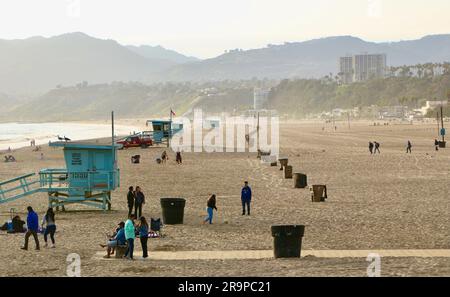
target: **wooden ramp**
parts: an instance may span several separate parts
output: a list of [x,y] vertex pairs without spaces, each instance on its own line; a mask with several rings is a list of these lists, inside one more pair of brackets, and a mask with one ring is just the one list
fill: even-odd
[[31,173],[26,175],[20,176],[0,183],[0,204],[5,203],[19,199],[33,194],[41,191],[39,185],[40,181],[35,178],[35,173]]
[[[174,252],[162,251],[149,251],[149,258],[146,260],[237,260],[246,259],[250,260],[255,259],[272,259],[274,254],[273,250],[243,250],[239,251],[178,251]],[[450,250],[302,250],[302,257],[333,258],[366,258],[371,254],[377,254],[382,257],[403,258],[411,257],[422,258],[450,258]],[[105,251],[95,253],[93,258],[99,260],[121,260],[116,258],[104,259]],[[144,260],[140,255],[142,252],[135,249],[136,260]]]

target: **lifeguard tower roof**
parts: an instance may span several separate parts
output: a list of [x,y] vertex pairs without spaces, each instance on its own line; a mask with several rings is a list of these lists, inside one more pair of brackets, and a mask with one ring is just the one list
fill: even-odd
[[[103,143],[90,142],[86,141],[87,142],[51,142],[48,146],[55,147],[60,147],[74,149],[89,149],[108,150],[112,149],[112,145],[111,144]],[[121,148],[123,146],[119,144],[117,144],[113,145],[117,148]]]

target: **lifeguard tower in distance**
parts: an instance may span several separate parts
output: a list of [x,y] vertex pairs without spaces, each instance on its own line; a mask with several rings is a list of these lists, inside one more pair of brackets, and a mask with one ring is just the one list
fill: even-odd
[[171,120],[148,120],[146,123],[147,126],[151,128],[151,134],[152,139],[156,144],[160,144],[165,142],[168,144],[169,139],[174,135],[179,132],[183,130],[183,124],[179,123],[175,123]]

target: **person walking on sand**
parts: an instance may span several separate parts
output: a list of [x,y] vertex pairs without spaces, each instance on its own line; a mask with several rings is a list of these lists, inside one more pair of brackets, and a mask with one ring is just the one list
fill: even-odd
[[412,145],[410,141],[408,141],[407,144],[407,148],[406,153],[408,153],[412,154]]
[[181,166],[182,162],[182,158],[181,153],[179,150],[176,154],[176,160],[177,164],[180,164]]
[[241,191],[242,212],[242,215],[245,215],[245,210],[247,206],[247,215],[250,215],[250,206],[252,197],[252,193],[251,189],[248,184],[248,181],[245,181],[244,186]]
[[146,217],[140,217],[139,223],[137,227],[137,228],[139,232],[139,236],[143,253],[143,257],[144,259],[148,257],[148,249],[147,245],[149,230],[149,226],[147,220],[144,218]]
[[28,245],[29,237],[32,235],[35,241],[36,246],[36,250],[40,250],[39,242],[37,233],[38,231],[39,225],[39,221],[37,213],[35,213],[32,207],[28,205],[27,209],[28,213],[27,220],[27,226],[28,230],[25,235],[25,243],[23,247],[20,249],[24,250],[28,250]]
[[47,236],[50,235],[50,238],[52,242],[52,244],[51,248],[55,248],[55,241],[54,236],[56,232],[55,214],[52,208],[48,208],[46,215],[43,218],[42,223],[42,227],[43,229],[45,224],[44,240],[45,242],[44,248],[48,246],[47,241]]
[[212,224],[213,214],[213,212],[214,208],[217,212],[216,201],[216,196],[214,193],[207,201],[207,212],[208,216],[204,219],[203,223],[209,222],[209,224]]
[[124,257],[128,259],[133,260],[134,245],[135,235],[135,227],[134,222],[135,216],[132,214],[126,222],[125,225],[125,238],[128,244],[128,246],[126,251]]
[[165,164],[168,159],[168,155],[166,151],[163,151],[162,155],[161,156],[162,163]]
[[370,154],[374,154],[373,153],[374,144],[371,142],[369,142],[369,148]]
[[141,217],[142,215],[142,207],[144,203],[145,205],[145,196],[141,190],[142,189],[138,186],[136,187],[135,198],[135,217]]
[[135,198],[135,194],[133,186],[130,186],[127,195],[128,214],[128,218],[131,215],[134,207]]
[[379,154],[381,154],[380,149],[380,144],[378,142],[374,142],[374,153],[375,155],[378,151]]

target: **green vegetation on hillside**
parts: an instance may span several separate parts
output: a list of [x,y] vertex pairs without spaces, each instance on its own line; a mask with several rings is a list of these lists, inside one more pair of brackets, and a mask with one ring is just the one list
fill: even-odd
[[280,82],[251,80],[245,81],[228,81],[204,83],[169,83],[147,85],[134,82],[90,85],[85,82],[72,87],[62,87],[55,89],[36,99],[28,101],[5,112],[0,111],[1,121],[60,121],[98,119],[106,118],[109,111],[114,110],[117,116],[123,118],[161,116],[167,116],[171,107],[179,116],[196,108],[201,108],[205,111],[213,113],[243,111],[253,108],[253,88],[263,85],[272,87],[269,97],[269,107],[292,117],[303,117],[313,113],[327,112],[335,108],[350,108],[374,105],[382,106],[405,105],[415,109],[423,106],[426,100],[445,100],[450,89],[450,74],[432,77],[395,77],[345,85],[341,85],[332,79],[284,80]]
[[334,81],[326,80],[284,80],[276,87],[272,89],[270,96],[270,101],[271,107],[276,109],[281,112],[299,116],[304,116],[310,113],[325,111],[329,111],[335,108],[344,108],[363,107],[373,105],[383,106],[404,105],[413,108],[417,108],[421,106],[428,100],[445,100],[447,97],[447,93],[450,88],[450,75],[440,75],[442,76],[420,78],[416,77],[395,77],[384,79],[371,80],[366,82],[356,83],[348,85],[340,85]]

